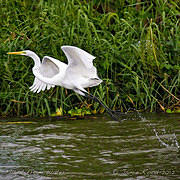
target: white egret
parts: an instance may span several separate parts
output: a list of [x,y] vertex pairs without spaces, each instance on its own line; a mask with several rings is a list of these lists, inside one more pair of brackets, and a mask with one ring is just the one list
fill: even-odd
[[116,120],[118,119],[113,113],[113,111],[106,106],[96,97],[86,91],[85,88],[99,85],[102,81],[98,76],[96,67],[92,64],[95,57],[83,50],[77,47],[71,46],[62,46],[61,48],[65,54],[68,60],[68,65],[58,60],[48,56],[44,57],[41,62],[39,57],[33,51],[27,50],[16,52],[9,52],[8,54],[22,55],[31,57],[34,61],[35,64],[32,70],[35,77],[33,85],[30,88],[31,91],[39,93],[40,91],[44,91],[45,89],[49,90],[51,88],[56,86],[60,86],[65,88],[74,90],[77,93],[83,96],[85,96],[97,101],[105,108],[112,118]]

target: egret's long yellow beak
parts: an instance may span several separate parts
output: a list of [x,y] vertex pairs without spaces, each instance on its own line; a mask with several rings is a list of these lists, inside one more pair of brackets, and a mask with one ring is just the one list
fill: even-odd
[[26,52],[24,51],[21,51],[17,52],[9,52],[6,54],[12,54],[19,55],[26,54]]

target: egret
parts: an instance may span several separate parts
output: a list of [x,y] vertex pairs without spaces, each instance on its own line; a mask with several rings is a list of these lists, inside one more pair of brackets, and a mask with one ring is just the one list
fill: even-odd
[[95,96],[87,92],[85,88],[91,87],[99,85],[103,81],[98,77],[96,68],[93,64],[93,60],[96,58],[84,50],[74,46],[62,46],[61,49],[65,54],[68,60],[68,65],[54,58],[48,56],[44,56],[41,63],[40,59],[34,51],[27,50],[16,52],[10,52],[6,54],[22,55],[30,57],[34,60],[34,66],[32,69],[34,76],[35,76],[33,84],[30,88],[31,91],[39,93],[41,91],[48,90],[53,87],[58,86],[73,90],[77,93],[81,95],[92,99],[100,103],[107,111],[113,119],[118,120],[118,118],[114,115],[112,110],[109,108],[101,101]]

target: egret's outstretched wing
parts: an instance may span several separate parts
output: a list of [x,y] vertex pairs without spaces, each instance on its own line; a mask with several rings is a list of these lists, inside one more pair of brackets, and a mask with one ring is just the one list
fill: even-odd
[[95,57],[83,50],[77,47],[71,46],[63,46],[61,47],[66,56],[68,60],[69,65],[78,65],[76,64],[80,65],[81,64],[87,67],[87,68],[91,68],[93,65],[93,60],[97,57]]
[[45,77],[51,78],[57,74],[59,73],[59,68],[58,66],[59,60],[56,59],[48,56],[45,56],[42,61],[42,63],[40,69],[40,73]]
[[[42,89],[43,92],[45,89],[49,90],[50,88],[56,86],[49,82],[50,80],[52,78],[59,73],[59,69],[58,65],[59,61],[51,57],[45,56],[42,61],[42,63],[40,67],[36,70],[36,73],[33,85],[30,87],[31,91],[39,93]],[[49,81],[46,81],[47,78]]]
[[48,91],[51,87],[55,87],[55,85],[46,83],[40,80],[36,77],[35,78],[33,84],[30,88],[30,90],[34,92],[34,93],[37,92],[38,93],[42,90],[43,91],[47,88]]
[[76,77],[83,77],[96,78],[97,76],[97,71],[95,67],[93,65],[93,61],[95,58],[95,57],[83,50],[79,48],[72,46],[63,46],[61,47],[66,56],[68,60],[68,66],[66,71],[66,75],[69,74],[71,74],[71,77],[75,76]]

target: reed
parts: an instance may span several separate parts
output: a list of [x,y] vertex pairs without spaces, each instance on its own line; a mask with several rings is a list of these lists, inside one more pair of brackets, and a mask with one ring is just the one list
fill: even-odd
[[59,87],[38,94],[34,94],[28,90],[30,85],[31,87],[34,78],[31,69],[33,66],[33,61],[27,57],[15,56],[7,56],[6,52],[29,49],[36,52],[41,58],[45,55],[51,56],[67,63],[67,61],[60,47],[63,45],[72,45],[77,46],[87,51],[97,57],[94,62],[98,70],[99,77],[103,79],[103,83],[97,87],[89,89],[90,92],[97,96],[112,109],[124,112],[133,107],[138,110],[154,112],[155,111],[165,111],[168,109],[175,109],[179,108],[180,91],[180,31],[179,20],[180,14],[179,1],[165,1],[159,0],[151,1],[131,0],[127,1],[123,0],[96,0],[92,1],[78,0],[68,1],[50,0],[42,0],[34,1],[26,0],[6,1],[0,0],[0,64],[0,115],[46,116],[56,112],[56,109],[61,108],[64,114],[73,109],[84,109],[84,111],[98,113],[103,112],[103,108],[97,103],[79,96],[73,92]]

